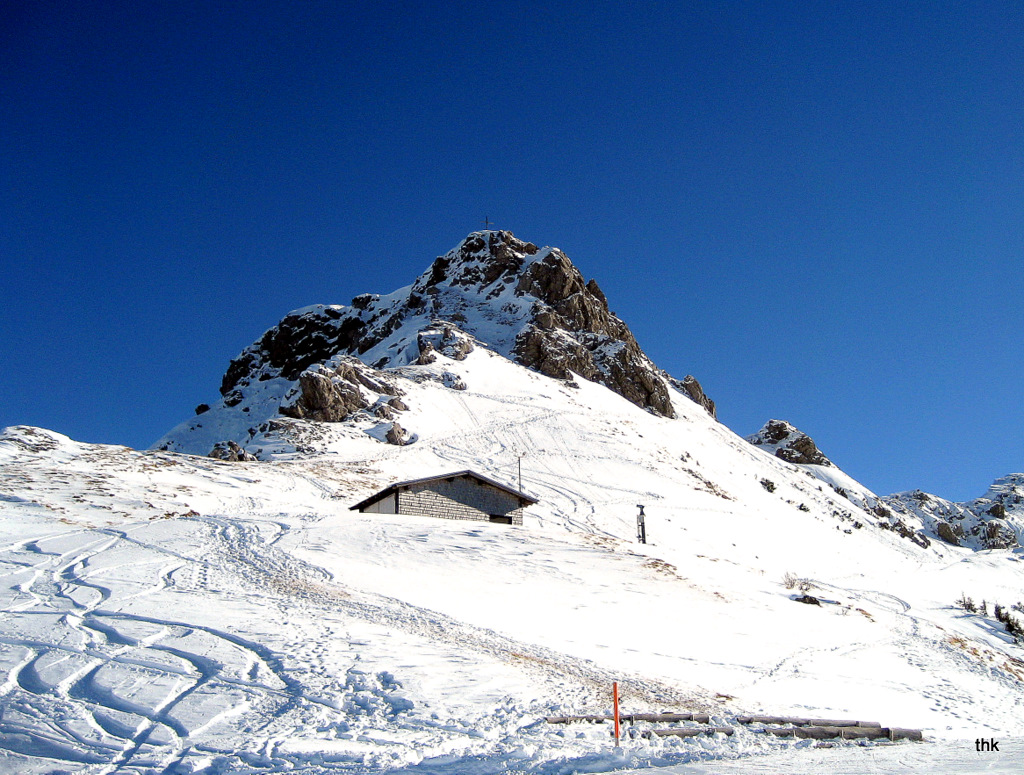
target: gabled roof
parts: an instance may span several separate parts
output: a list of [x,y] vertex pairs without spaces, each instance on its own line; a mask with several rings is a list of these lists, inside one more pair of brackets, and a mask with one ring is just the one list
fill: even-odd
[[351,507],[350,510],[356,510],[375,502],[403,488],[413,485],[461,477],[468,477],[501,490],[523,501],[525,506],[539,503],[537,499],[513,488],[507,486],[497,481],[470,470],[461,471],[399,482],[393,484]]

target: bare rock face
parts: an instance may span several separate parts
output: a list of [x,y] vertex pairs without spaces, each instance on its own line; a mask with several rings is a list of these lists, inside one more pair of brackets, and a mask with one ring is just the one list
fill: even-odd
[[1018,544],[1015,533],[1005,520],[998,518],[994,518],[987,521],[982,538],[983,545],[988,549],[1006,549],[1016,547]]
[[297,387],[286,397],[279,410],[281,414],[298,419],[307,419],[328,422],[339,422],[359,410],[367,408],[382,394],[395,396],[399,392],[386,376],[350,357],[334,358],[326,364],[317,364],[299,374]]
[[208,456],[209,457],[230,462],[251,462],[258,461],[256,457],[242,448],[234,441],[229,440],[216,443]]
[[887,496],[883,500],[892,511],[900,515],[905,521],[917,523],[926,533],[934,535],[949,543],[974,549],[1009,549],[1019,546],[1018,536],[1024,533],[1024,474],[1017,473],[998,478],[983,496],[966,502],[952,502],[941,497],[918,490],[908,491]]
[[509,231],[484,231],[470,234],[456,249],[434,261],[427,273],[419,278],[413,288],[413,293],[430,296],[442,283],[465,288],[488,288],[500,280],[509,281],[518,275],[525,262],[524,257],[536,255],[540,249],[535,245],[518,239]]
[[605,296],[593,279],[587,282],[567,257],[559,250],[551,250],[542,260],[532,263],[519,278],[516,292],[536,297],[531,321],[518,336],[513,351],[514,358],[523,365],[555,378],[570,379],[572,373],[605,385],[637,405],[666,417],[676,416],[665,380],[639,347],[628,326],[610,312]]
[[299,374],[298,394],[291,403],[282,403],[280,410],[281,414],[298,419],[307,419],[328,422],[340,422],[352,413],[369,405],[369,401],[364,397],[358,387],[342,378],[336,378],[318,365]]
[[696,378],[691,375],[687,375],[683,380],[678,380],[669,376],[667,373],[663,372],[663,374],[670,384],[676,389],[686,395],[693,401],[704,408],[711,416],[717,418],[715,402],[705,394],[700,384]]
[[[457,249],[438,259],[413,287],[413,294],[431,300],[433,314],[454,321],[466,321],[467,309],[445,307],[446,289],[451,288],[477,291],[507,315],[510,324],[520,327],[507,353],[518,363],[551,377],[569,380],[573,373],[606,386],[636,404],[664,417],[676,416],[665,380],[641,350],[627,325],[610,312],[605,296],[594,279],[587,282],[564,253],[517,239],[510,231],[472,233]],[[517,304],[498,305],[501,299],[511,297],[526,304],[526,318],[516,318],[512,310]],[[419,362],[430,362],[433,353],[421,344]],[[434,350],[442,350],[435,341],[430,342]]]
[[959,546],[960,544],[958,539],[952,527],[949,523],[942,521],[937,521],[937,535],[941,540],[954,546]]
[[235,388],[269,376],[280,376],[294,381],[307,367],[326,361],[339,352],[358,350],[366,325],[357,317],[347,317],[336,307],[319,305],[288,315],[230,363],[222,381],[221,394],[226,396]]
[[817,448],[813,440],[787,422],[778,420],[770,420],[757,434],[747,437],[747,441],[774,453],[775,456],[794,464],[833,466],[832,462]]

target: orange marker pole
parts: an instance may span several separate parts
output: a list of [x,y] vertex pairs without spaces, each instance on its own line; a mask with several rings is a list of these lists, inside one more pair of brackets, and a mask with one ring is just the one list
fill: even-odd
[[620,730],[619,697],[618,690],[618,686],[617,682],[613,682],[614,733],[615,735],[615,746],[619,748]]

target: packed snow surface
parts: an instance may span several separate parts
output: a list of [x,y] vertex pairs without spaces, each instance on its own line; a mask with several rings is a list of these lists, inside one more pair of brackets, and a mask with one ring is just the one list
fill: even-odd
[[[272,460],[232,463],[176,453],[81,444],[49,431],[16,426],[0,435],[0,772],[167,773],[562,773],[664,768],[675,773],[981,771],[1021,771],[1024,652],[994,619],[953,605],[963,593],[1008,607],[1022,599],[1022,550],[975,551],[934,541],[925,548],[878,526],[879,519],[811,473],[751,446],[682,397],[677,420],[653,416],[597,384],[549,380],[479,347],[464,360],[403,369],[403,425],[415,435],[407,447],[381,443],[372,423],[310,424],[318,454],[283,453]],[[541,502],[527,510],[524,527],[351,512],[348,507],[393,482],[470,468],[517,488],[520,462],[523,489]],[[925,731],[926,743],[837,743],[832,749],[768,735],[734,724],[737,713],[761,713],[868,720]],[[614,749],[609,724],[549,725],[546,716],[611,712],[611,682],[619,681],[624,712],[697,711],[737,734],[646,739],[644,722],[627,728],[621,748]],[[635,542],[637,504],[645,505],[649,544]],[[456,391],[429,374],[455,371],[467,387]],[[977,738],[1004,739],[999,753],[977,754]],[[803,586],[821,605],[795,602]]]

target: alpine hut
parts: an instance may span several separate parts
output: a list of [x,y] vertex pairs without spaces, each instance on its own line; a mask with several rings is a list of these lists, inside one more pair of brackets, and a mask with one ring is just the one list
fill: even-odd
[[486,521],[514,525],[523,525],[523,508],[538,502],[535,498],[470,470],[395,483],[350,508],[365,513],[422,515],[446,519]]

